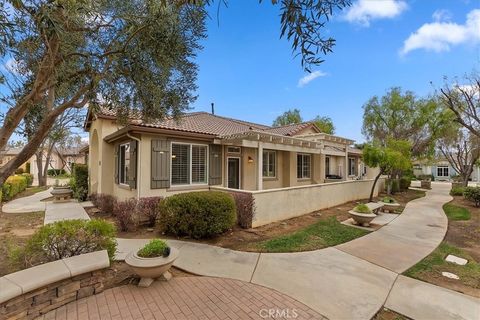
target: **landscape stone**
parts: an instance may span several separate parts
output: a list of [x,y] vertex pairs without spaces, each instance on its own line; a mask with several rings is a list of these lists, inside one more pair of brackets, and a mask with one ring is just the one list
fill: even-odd
[[460,279],[459,276],[458,276],[455,274],[448,272],[442,272],[442,276],[452,279],[458,280]]
[[463,258],[458,257],[454,255],[449,254],[446,258],[445,260],[448,262],[451,262],[460,265],[466,265],[468,262],[469,261]]

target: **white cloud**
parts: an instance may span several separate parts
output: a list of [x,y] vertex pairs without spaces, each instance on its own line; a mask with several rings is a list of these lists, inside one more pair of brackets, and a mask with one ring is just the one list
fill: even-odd
[[411,51],[418,49],[423,49],[438,52],[450,50],[451,46],[467,43],[474,43],[480,41],[480,9],[476,9],[471,11],[467,14],[467,18],[465,24],[459,24],[445,21],[443,22],[439,21],[425,24],[421,26],[418,30],[413,33],[404,41],[404,45],[400,51],[400,55],[404,55]]
[[309,83],[319,77],[322,77],[327,75],[327,73],[323,72],[318,70],[308,74],[303,77],[299,79],[298,84],[297,86],[301,88]]
[[437,9],[432,15],[433,20],[437,22],[442,22],[450,21],[452,18],[452,14],[449,10],[443,9]]
[[357,23],[367,27],[369,26],[371,20],[380,19],[384,19],[393,18],[399,15],[408,8],[406,2],[401,0],[357,0],[348,10],[344,17],[344,19],[350,22]]

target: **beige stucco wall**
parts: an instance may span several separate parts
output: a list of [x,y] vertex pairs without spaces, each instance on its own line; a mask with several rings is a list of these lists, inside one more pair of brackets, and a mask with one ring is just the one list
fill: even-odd
[[[324,184],[294,187],[285,189],[279,189],[259,191],[254,191],[253,194],[255,199],[256,211],[252,227],[256,227],[273,222],[291,218],[351,201],[367,199],[373,184],[373,180],[360,180],[358,181],[346,181]],[[375,197],[378,193],[378,190],[382,188],[383,181],[380,181],[375,190]]]

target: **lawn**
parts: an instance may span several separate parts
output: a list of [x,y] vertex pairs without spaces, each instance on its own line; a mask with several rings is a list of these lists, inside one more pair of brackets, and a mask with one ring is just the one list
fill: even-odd
[[256,244],[257,248],[262,252],[293,252],[314,250],[339,244],[350,241],[356,238],[366,235],[369,232],[341,224],[334,216],[327,219],[319,221],[305,228],[288,235],[278,237],[268,240],[260,242]]
[[458,221],[466,220],[470,220],[471,216],[470,211],[466,208],[465,208],[448,203],[443,206],[443,209],[449,220]]
[[[418,279],[427,281],[431,278],[441,277],[437,279],[442,279],[441,272],[450,272],[459,276],[461,280],[456,280],[469,287],[480,289],[480,264],[474,260],[471,256],[464,251],[451,245],[444,241],[428,256],[405,272],[405,275]],[[445,261],[446,256],[450,254],[469,260],[469,262],[463,266],[453,263]]]

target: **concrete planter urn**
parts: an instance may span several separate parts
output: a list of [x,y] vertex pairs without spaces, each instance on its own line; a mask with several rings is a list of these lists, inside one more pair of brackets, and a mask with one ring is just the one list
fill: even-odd
[[370,222],[377,216],[373,213],[359,213],[352,210],[348,211],[349,215],[354,221],[357,225],[362,226],[370,226]]
[[395,199],[389,197],[385,197],[385,198],[378,202],[378,203],[383,205],[382,209],[384,213],[385,212],[394,212],[399,206],[400,208],[400,204],[394,200]]
[[125,257],[125,262],[130,266],[137,275],[141,277],[140,281],[138,286],[143,287],[148,287],[155,279],[167,281],[170,280],[172,276],[168,270],[170,269],[176,259],[178,258],[179,252],[176,248],[170,247],[170,253],[167,257],[159,256],[161,257],[146,258],[138,256],[138,251],[133,251]]
[[66,186],[56,186],[58,187],[54,187],[52,191],[50,192],[51,194],[54,198],[53,202],[57,203],[64,202],[69,202],[73,194],[73,192],[70,187]]
[[426,180],[422,180],[421,183],[421,188],[424,189],[431,189],[431,181]]

